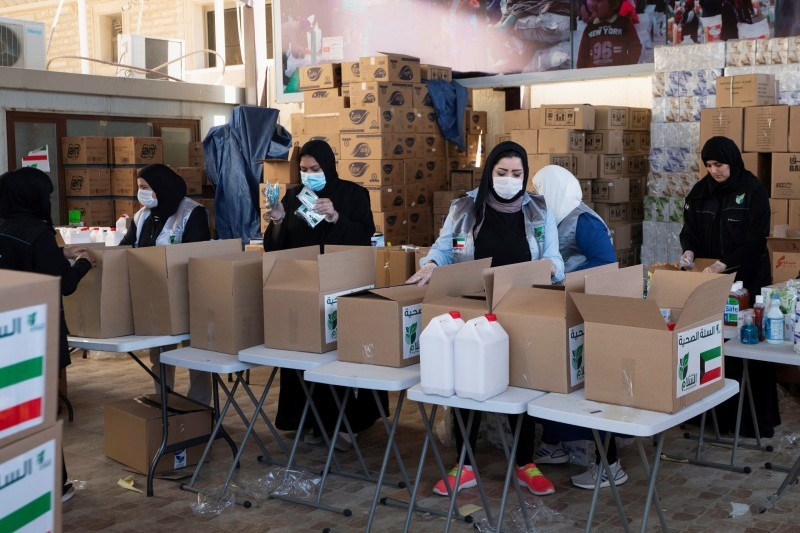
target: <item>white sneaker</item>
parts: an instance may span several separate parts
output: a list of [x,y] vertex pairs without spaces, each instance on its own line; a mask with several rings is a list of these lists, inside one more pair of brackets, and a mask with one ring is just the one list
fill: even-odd
[[74,487],[72,483],[68,483],[64,485],[61,499],[62,503],[65,503],[71,499],[74,495],[75,491]]
[[562,464],[569,461],[569,453],[564,446],[563,443],[554,444],[550,444],[542,442],[534,455],[534,463],[539,464]]
[[[593,464],[583,473],[572,477],[571,481],[574,486],[585,489],[594,489],[597,478],[599,467],[597,464]],[[622,485],[628,480],[628,476],[621,467],[620,461],[618,460],[610,465],[611,472],[614,476],[614,482],[616,486]],[[602,488],[610,487],[610,483],[606,471],[603,469],[600,486]]]
[[342,451],[348,451],[353,447],[352,440],[347,432],[339,432],[335,441],[334,445],[337,450]]

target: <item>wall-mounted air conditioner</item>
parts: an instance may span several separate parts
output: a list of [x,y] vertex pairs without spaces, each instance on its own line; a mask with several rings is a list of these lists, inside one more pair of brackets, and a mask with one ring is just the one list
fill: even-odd
[[0,18],[0,67],[9,67],[44,70],[46,62],[45,26],[43,22],[39,22],[4,18]]
[[[131,34],[119,34],[118,39],[118,62],[122,65],[127,65],[140,68],[154,69],[164,64],[181,57],[184,53],[184,42],[179,40],[157,38]],[[158,73],[144,72],[122,67],[119,76],[154,79],[167,79],[166,76],[183,80],[184,60],[182,59],[171,63],[167,66],[159,69]]]

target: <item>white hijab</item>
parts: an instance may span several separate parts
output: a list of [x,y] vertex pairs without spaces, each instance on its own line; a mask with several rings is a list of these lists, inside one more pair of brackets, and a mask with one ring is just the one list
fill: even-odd
[[544,196],[547,207],[554,215],[558,225],[562,220],[582,203],[582,191],[579,182],[569,171],[560,166],[554,165],[547,165],[538,171],[533,178],[533,186],[536,193]]

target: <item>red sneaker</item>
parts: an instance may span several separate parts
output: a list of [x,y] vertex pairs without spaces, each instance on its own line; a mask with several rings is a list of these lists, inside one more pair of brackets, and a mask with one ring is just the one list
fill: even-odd
[[[454,485],[456,476],[458,472],[458,465],[457,465],[447,473],[447,485],[445,485],[445,480],[440,480],[433,486],[433,493],[444,496],[449,496],[447,486],[452,488]],[[459,484],[456,491],[459,492],[464,489],[477,486],[477,482],[471,466],[465,466],[462,470]]]
[[542,496],[551,494],[555,492],[554,486],[550,480],[546,478],[534,463],[530,463],[522,467],[516,469],[517,480],[520,485],[525,486],[535,495]]

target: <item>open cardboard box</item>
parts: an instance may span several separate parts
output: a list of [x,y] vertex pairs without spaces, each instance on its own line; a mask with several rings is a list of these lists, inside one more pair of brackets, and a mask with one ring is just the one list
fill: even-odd
[[420,336],[422,329],[422,303],[428,287],[415,284],[372,289],[343,296],[338,299],[338,322],[339,326],[338,347],[338,360],[344,361],[373,364],[394,367],[408,366],[419,362]]
[[585,370],[584,321],[570,296],[576,293],[583,293],[588,279],[606,274],[615,282],[609,289],[626,296],[642,296],[643,283],[641,267],[620,269],[616,263],[566,274],[564,285],[537,284],[532,287],[514,287],[493,307],[498,320],[510,336],[511,370],[510,385],[551,392],[567,393],[583,387]]
[[262,266],[262,251],[250,251],[218,256],[189,259],[190,335],[191,346],[236,356],[240,350],[262,343],[264,338],[263,327]]
[[767,248],[769,252],[771,265],[772,283],[775,284],[800,277],[800,230],[793,230],[788,228],[788,225],[776,225],[774,228],[774,236],[767,239]]
[[132,335],[134,331],[134,326],[127,258],[128,246],[108,247],[88,244],[83,246],[89,247],[97,260],[96,266],[90,270],[78,285],[77,290],[72,294],[63,298],[65,316],[69,330],[72,335],[93,338],[105,338]]
[[324,353],[337,348],[338,330],[338,315],[337,302],[339,296],[375,287],[375,257],[372,247],[325,246],[325,253],[321,254],[319,245],[264,253],[262,267],[264,318],[264,345],[271,348],[317,353]]
[[702,273],[704,269],[718,261],[717,259],[705,258],[696,258],[694,262],[694,268],[688,270],[680,268],[677,263],[652,264],[647,267],[648,272],[652,273],[657,270],[678,271],[684,271]]
[[[586,399],[650,410],[671,413],[678,411],[722,387],[724,382],[723,327],[723,312],[734,276],[657,270],[653,274],[647,299],[611,295],[615,283],[601,275],[587,278],[585,294],[571,294],[584,320],[586,360]],[[670,308],[675,326],[673,332],[667,328],[660,309]]]

